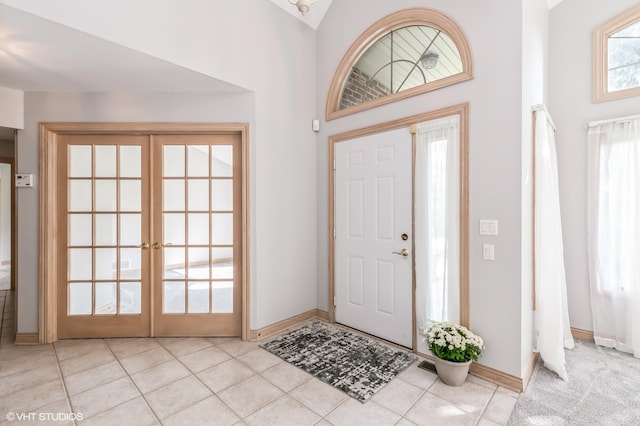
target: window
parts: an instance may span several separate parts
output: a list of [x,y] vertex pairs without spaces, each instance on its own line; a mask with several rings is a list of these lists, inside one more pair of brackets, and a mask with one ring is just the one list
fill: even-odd
[[640,172],[640,117],[632,117],[625,119],[589,124],[589,183],[588,188],[589,268],[595,344],[612,347],[631,353],[640,358],[640,316],[638,310],[640,303],[640,244]]
[[593,98],[594,102],[598,102],[640,95],[640,6],[637,6],[613,18],[603,24],[594,31],[594,89]]
[[416,308],[420,327],[431,321],[460,323],[460,126],[460,115],[454,115],[416,124],[414,198],[414,216],[416,272]]
[[468,45],[462,32],[455,22],[445,15],[434,10],[421,8],[403,10],[381,19],[361,35],[345,54],[332,81],[327,101],[326,114],[327,120],[343,116],[457,83],[472,78],[471,58]]

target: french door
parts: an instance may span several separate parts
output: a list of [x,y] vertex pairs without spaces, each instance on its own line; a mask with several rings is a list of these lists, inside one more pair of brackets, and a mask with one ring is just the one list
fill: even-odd
[[241,201],[242,197],[242,144],[240,134],[152,135],[63,134],[58,136],[58,211],[57,325],[59,338],[158,336],[237,336],[241,334],[242,316],[242,237]]
[[162,165],[162,172],[157,169],[153,184],[153,234],[151,251],[156,258],[154,263],[153,306],[154,334],[159,335],[196,335],[239,336],[241,331],[241,282],[242,266],[239,260],[241,251],[241,221],[240,214],[241,184],[239,171],[241,166],[240,139],[237,135],[202,136],[198,135],[162,135],[153,137],[153,164]]

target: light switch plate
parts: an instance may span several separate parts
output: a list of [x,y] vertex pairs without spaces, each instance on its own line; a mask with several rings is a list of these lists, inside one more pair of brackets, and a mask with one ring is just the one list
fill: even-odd
[[492,261],[495,260],[495,246],[492,244],[483,244],[483,259]]
[[480,235],[498,236],[498,220],[480,220]]

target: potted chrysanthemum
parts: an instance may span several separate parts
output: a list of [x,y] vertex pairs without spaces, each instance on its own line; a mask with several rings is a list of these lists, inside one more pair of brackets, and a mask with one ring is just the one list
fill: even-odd
[[435,364],[438,375],[444,383],[453,386],[459,386],[463,384],[466,379],[471,362],[477,360],[484,348],[484,344],[483,339],[473,333],[465,327],[457,324],[446,322],[429,322],[425,327],[423,333],[427,344],[430,350],[435,356]]

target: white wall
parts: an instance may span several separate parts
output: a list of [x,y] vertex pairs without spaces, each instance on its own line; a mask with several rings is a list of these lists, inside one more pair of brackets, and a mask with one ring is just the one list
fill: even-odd
[[532,106],[545,103],[546,99],[548,51],[548,8],[545,0],[523,0],[522,27],[522,169],[522,185],[521,260],[522,264],[521,279],[522,292],[521,297],[522,314],[521,325],[522,332],[521,347],[521,364],[523,371],[529,362],[534,344],[532,300],[533,284],[532,258],[533,238],[532,232],[533,220],[532,139]]
[[549,107],[558,128],[557,135],[561,205],[565,248],[565,264],[567,279],[569,310],[571,326],[592,331],[592,323],[588,275],[587,240],[587,137],[585,125],[590,121],[640,114],[640,103],[638,97],[600,103],[592,103],[592,31],[603,22],[638,4],[636,0],[564,0],[550,11],[549,33]]
[[[32,13],[248,89],[253,92],[251,117],[246,117],[247,106],[226,98],[203,94],[199,102],[187,94],[176,105],[169,101],[173,95],[156,104],[152,100],[155,95],[122,94],[118,102],[112,102],[114,94],[27,94],[24,144],[19,149],[19,168],[23,171],[38,169],[36,122],[40,120],[124,120],[225,121],[240,114],[239,121],[249,121],[251,126],[251,324],[251,328],[259,328],[316,308],[316,189],[315,135],[310,128],[311,119],[315,116],[315,34],[311,29],[268,1],[242,2],[191,0],[188,5],[178,0],[107,0],[87,2],[80,0],[53,1],[39,0],[5,0],[6,4]],[[37,304],[37,269],[34,255],[37,251],[37,189],[20,197],[19,207],[24,214],[19,223],[20,257],[18,332],[33,332],[38,328],[34,311]]]
[[[328,139],[330,135],[464,102],[470,102],[470,300],[471,328],[485,339],[486,349],[480,363],[520,377],[522,372],[520,343],[521,339],[521,176],[522,40],[522,3],[509,0],[489,0],[481,2],[453,2],[446,0],[420,1],[422,6],[436,9],[449,15],[461,26],[470,44],[474,67],[474,80],[349,116],[322,123],[317,149],[318,189],[318,301],[320,309],[327,309],[328,303],[328,185]],[[343,55],[357,37],[378,19],[403,8],[415,7],[416,1],[334,0],[318,31],[318,94],[317,111],[323,111],[331,80]],[[478,232],[479,219],[499,219],[500,236],[495,237],[479,237]],[[492,262],[481,260],[482,244],[491,242],[496,245],[496,260]]]
[[0,87],[0,127],[4,127],[18,129],[22,129],[24,125],[24,96],[22,91],[8,88]]

